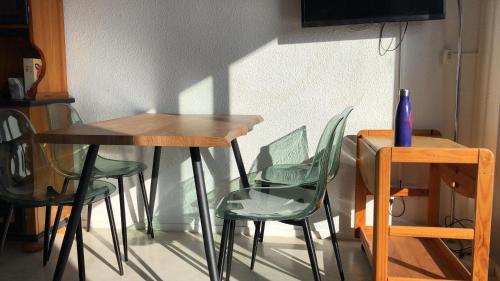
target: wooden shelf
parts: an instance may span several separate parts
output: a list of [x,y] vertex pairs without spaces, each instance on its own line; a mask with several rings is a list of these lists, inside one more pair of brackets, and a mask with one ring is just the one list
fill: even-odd
[[[445,280],[471,280],[471,276],[469,272],[465,267],[451,251],[447,247],[441,239],[427,238],[401,237],[390,236],[389,237],[388,280],[396,281],[397,280],[408,280],[412,278],[416,280],[438,279]],[[370,262],[373,263],[373,236],[371,228],[361,228],[361,242]]]
[[[30,119],[36,131],[44,131],[49,128],[46,105],[53,103],[73,103],[74,99],[68,95],[66,72],[66,63],[64,29],[64,15],[63,0],[29,0],[29,24],[0,24],[0,107],[9,107],[22,111]],[[13,100],[9,99],[8,77],[23,77],[24,72],[23,65],[23,58],[38,58],[43,60],[42,74],[30,93],[30,99],[24,100]],[[45,208],[30,208],[18,213],[18,220],[19,229],[10,227],[9,238],[38,240],[43,235],[45,219]],[[30,184],[34,186],[61,186],[63,179],[52,171],[46,171],[44,160],[35,153],[28,152],[30,168],[34,173]],[[66,218],[70,214],[64,210],[62,219]]]
[[24,25],[20,24],[10,25],[0,24],[0,29],[6,30],[19,29],[27,29],[25,30],[29,29],[29,25]]
[[24,36],[28,37],[29,35],[29,26],[27,25],[0,25],[0,37],[5,37],[5,36],[9,37],[16,36]]
[[58,103],[74,103],[75,99],[70,96],[66,96],[68,97],[53,98],[49,99],[25,99],[21,100],[5,99],[0,99],[0,107],[21,107],[38,106],[51,104]]

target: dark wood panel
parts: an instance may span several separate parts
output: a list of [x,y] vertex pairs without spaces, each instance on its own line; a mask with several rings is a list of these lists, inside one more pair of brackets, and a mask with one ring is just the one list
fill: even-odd
[[31,44],[28,36],[18,35],[13,36],[0,36],[0,95],[5,98],[8,97],[8,84],[7,79],[13,77],[18,77],[23,78],[24,74],[23,69],[23,57],[41,58],[36,49]]
[[57,103],[74,103],[75,101],[74,97],[69,96],[67,97],[56,98],[50,99],[34,99],[18,100],[4,99],[0,99],[0,107],[20,107],[39,106]]
[[65,47],[64,24],[63,0],[30,0],[30,33],[32,44],[38,48],[41,54],[43,61],[42,77],[36,87],[36,92],[35,99],[40,99],[53,98],[58,95],[62,97],[67,96],[66,60]]

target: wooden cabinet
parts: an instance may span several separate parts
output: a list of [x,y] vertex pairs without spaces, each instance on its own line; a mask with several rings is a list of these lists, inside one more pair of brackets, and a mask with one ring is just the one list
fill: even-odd
[[64,97],[68,97],[67,89],[66,66],[63,5],[62,0],[29,0],[30,10],[30,22],[29,26],[30,32],[30,40],[34,47],[38,49],[43,62],[42,78],[37,86],[36,92],[34,94],[35,99],[46,99]]
[[29,0],[29,25],[0,25],[0,92],[5,99],[8,95],[8,89],[7,78],[12,77],[23,77],[23,70],[22,59],[31,57],[42,59],[43,63],[41,78],[34,89],[30,94],[30,99],[45,99],[67,97],[66,61],[65,50],[64,27],[63,0]]
[[[373,268],[373,280],[379,281],[396,280],[471,280],[484,281],[488,280],[488,270],[493,192],[494,155],[489,150],[481,148],[469,148],[447,139],[428,136],[414,136],[412,147],[395,147],[393,143],[394,136],[391,130],[366,130],[359,133],[357,138],[355,227],[369,261]],[[439,209],[441,181],[447,187],[453,189],[458,194],[475,200],[473,227],[451,228],[439,227]],[[428,223],[423,226],[405,226],[389,224],[390,196],[425,196],[428,200],[427,213]],[[429,170],[428,188],[424,189],[402,185],[391,188],[391,172],[393,165],[408,164],[430,165]],[[445,239],[472,240],[472,253],[471,268],[466,268],[442,240]],[[374,195],[374,214],[373,227],[366,226],[366,211],[367,195]]]
[[[67,86],[63,4],[63,0],[29,0],[29,23],[25,25],[0,25],[0,108],[8,107],[20,110],[28,116],[38,132],[48,130],[48,122],[46,108],[47,104],[59,102],[75,102],[72,98],[68,96]],[[41,58],[43,63],[41,76],[29,93],[29,99],[16,101],[9,99],[7,79],[11,77],[23,77],[23,58]],[[43,207],[35,209],[17,209],[15,219],[16,227],[12,227],[8,237],[20,239],[36,240],[42,236],[44,227],[45,211]],[[58,189],[62,184],[62,178],[49,169],[46,171],[38,169],[31,169],[35,172],[33,182],[34,188],[46,188],[49,184]],[[42,157],[33,153],[33,166],[39,165]],[[69,215],[69,210],[64,210],[63,219]]]

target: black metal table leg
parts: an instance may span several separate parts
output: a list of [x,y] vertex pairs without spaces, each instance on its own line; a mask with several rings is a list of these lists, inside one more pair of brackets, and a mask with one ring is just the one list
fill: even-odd
[[54,281],[60,281],[62,279],[71,249],[78,225],[80,222],[80,218],[86,193],[87,193],[88,187],[90,181],[92,170],[94,166],[97,155],[99,149],[99,145],[90,145],[87,154],[78,186],[72,207],[72,209],[63,241],[53,278]]
[[[157,189],[159,170],[160,166],[161,152],[161,148],[160,146],[156,146],[154,150],[153,164],[152,169],[151,181],[150,192],[149,206],[150,210],[149,211],[151,217],[151,221],[153,219],[155,202]],[[149,225],[148,226],[147,234],[151,234],[152,229],[151,229]]]
[[244,188],[248,188],[250,186],[247,175],[244,165],[241,155],[237,139],[235,139],[231,141],[231,143],[232,147],[234,156],[236,161],[241,180]]
[[201,159],[200,151],[199,147],[191,147],[190,151],[195,183],[199,210],[203,236],[206,256],[210,279],[212,281],[219,280],[213,235],[211,226],[211,222],[208,202]]
[[86,277],[84,253],[84,248],[81,221],[78,225],[76,234],[77,246],[78,265],[79,279],[81,281],[85,281]]
[[148,230],[146,231],[150,234],[151,238],[154,238],[154,230],[152,224],[152,217],[150,213],[149,201],[148,201],[146,189],[144,176],[142,172],[138,174],[139,178],[139,182],[142,196],[143,197],[144,207],[146,215],[148,226]]
[[[249,188],[250,186],[248,179],[248,178],[244,165],[241,155],[238,142],[237,143],[237,139],[233,139],[231,142],[233,152],[237,165],[240,176],[241,181],[244,188]],[[254,221],[255,228],[259,227],[260,228],[261,227],[259,223]],[[263,238],[263,231],[261,234]]]

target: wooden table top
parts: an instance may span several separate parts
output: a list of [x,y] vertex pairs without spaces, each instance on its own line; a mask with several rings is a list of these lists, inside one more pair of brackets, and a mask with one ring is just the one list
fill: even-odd
[[[448,139],[444,138],[424,136],[412,136],[412,147],[397,147],[400,148],[410,149],[413,148],[432,148],[455,149],[464,149],[469,148],[465,146]],[[366,141],[371,148],[377,151],[383,148],[394,147],[394,138],[387,136],[363,136],[362,139]]]
[[75,144],[118,145],[151,146],[187,147],[229,147],[233,139],[246,134],[257,124],[263,121],[263,117],[256,115],[187,115],[165,114],[143,114],[134,116],[126,117],[100,122],[40,133],[35,136],[36,141],[42,143]]
[[390,150],[390,158],[392,162],[409,163],[453,163],[474,164],[478,162],[479,152],[479,148],[470,148],[448,139],[436,137],[422,136],[412,136],[412,147],[398,147],[394,146],[393,136],[388,135],[362,135],[360,139],[361,150],[364,147],[369,147],[371,151],[368,155],[375,158],[377,153],[383,150]]

